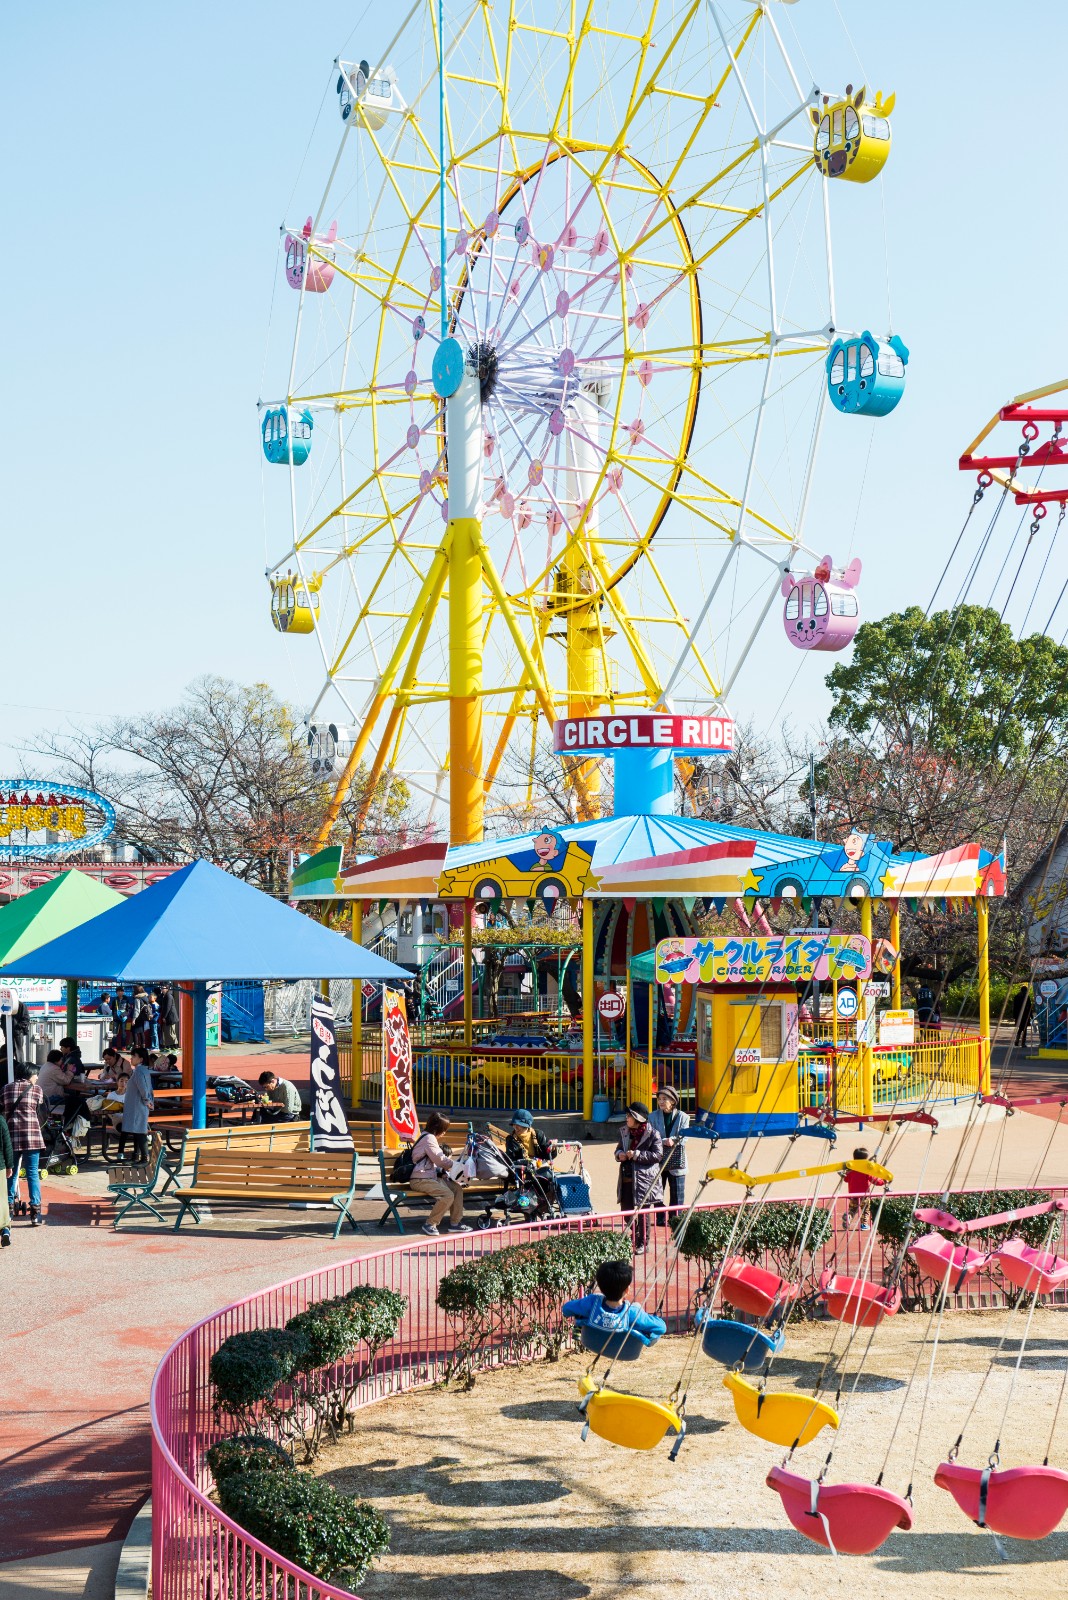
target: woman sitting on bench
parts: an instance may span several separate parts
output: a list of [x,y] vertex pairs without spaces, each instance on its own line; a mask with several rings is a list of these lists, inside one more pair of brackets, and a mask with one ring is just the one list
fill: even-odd
[[462,1184],[448,1175],[454,1162],[447,1148],[440,1146],[437,1135],[447,1132],[451,1120],[436,1111],[428,1117],[425,1130],[412,1148],[413,1172],[409,1189],[430,1196],[435,1202],[421,1232],[436,1237],[439,1233],[439,1225],[448,1211],[450,1220],[450,1231],[459,1232],[471,1231],[463,1221],[464,1201]]

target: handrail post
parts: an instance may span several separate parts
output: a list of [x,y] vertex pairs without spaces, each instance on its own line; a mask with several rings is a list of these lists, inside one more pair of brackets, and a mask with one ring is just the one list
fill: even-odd
[[899,1011],[902,1007],[902,985],[900,952],[901,948],[901,924],[900,899],[891,901],[889,940],[898,954],[891,971],[892,997],[892,1009]]
[[594,1089],[594,1028],[595,1024],[594,923],[595,902],[584,898],[581,903],[582,937],[583,1083],[583,1117],[588,1122],[592,1121]]
[[989,909],[987,901],[980,896],[976,901],[978,928],[978,945],[977,958],[979,1005],[979,1093],[989,1094],[991,1078],[990,1068],[991,1052],[989,951]]
[[[858,984],[859,994],[859,1003],[857,1011],[857,1059],[860,1078],[860,1099],[861,1115],[869,1117],[874,1114],[875,1093],[874,1088],[874,1059],[868,1030],[869,1006],[874,1010],[874,1002],[864,998],[864,984],[861,980]],[[860,911],[862,935],[871,943],[873,932],[872,899],[866,894],[861,903]]]

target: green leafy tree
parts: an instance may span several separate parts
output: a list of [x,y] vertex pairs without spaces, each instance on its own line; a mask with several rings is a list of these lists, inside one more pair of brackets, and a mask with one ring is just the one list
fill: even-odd
[[830,718],[832,726],[860,740],[877,741],[882,748],[917,748],[972,769],[992,763],[1010,768],[1037,759],[1048,761],[1062,754],[1068,745],[1068,649],[1041,633],[1017,640],[997,611],[972,604],[927,616],[917,607],[860,625],[850,661],[838,663],[825,679],[836,700]]

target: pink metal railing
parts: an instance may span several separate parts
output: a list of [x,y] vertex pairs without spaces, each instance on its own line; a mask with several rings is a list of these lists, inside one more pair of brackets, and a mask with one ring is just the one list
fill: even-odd
[[[348,1600],[351,1592],[314,1578],[243,1531],[208,1498],[211,1477],[203,1459],[210,1445],[229,1431],[212,1413],[209,1366],[212,1355],[230,1334],[257,1327],[279,1327],[308,1305],[366,1283],[405,1294],[408,1304],[397,1333],[360,1384],[357,1397],[359,1406],[440,1379],[463,1331],[436,1306],[437,1287],[443,1275],[461,1263],[550,1232],[599,1227],[627,1227],[630,1219],[618,1213],[401,1244],[303,1275],[228,1306],[197,1323],[170,1347],[155,1374],[149,1399],[153,1439],[153,1600]],[[702,1263],[680,1257],[667,1285],[672,1239],[667,1227],[652,1226],[647,1253],[635,1257],[634,1295],[650,1307],[660,1302],[670,1331],[685,1329],[706,1275]],[[857,1268],[861,1246],[858,1235],[836,1232],[814,1253],[806,1274],[815,1279],[825,1267]],[[975,1309],[1003,1303],[1002,1285],[995,1273],[983,1270],[953,1303]],[[892,1247],[876,1242],[874,1274],[890,1269]],[[822,1201],[841,1215],[844,1199]]]

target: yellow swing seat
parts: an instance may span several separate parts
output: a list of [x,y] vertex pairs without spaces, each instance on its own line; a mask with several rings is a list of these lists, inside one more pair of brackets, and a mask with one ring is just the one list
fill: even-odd
[[738,1421],[747,1431],[771,1443],[787,1448],[812,1442],[825,1426],[838,1428],[839,1415],[830,1405],[796,1391],[764,1392],[739,1373],[731,1372],[724,1377],[723,1384],[731,1393]]
[[591,1389],[583,1379],[579,1385],[580,1393],[587,1397],[583,1413],[591,1432],[610,1443],[634,1450],[651,1450],[663,1440],[669,1430],[681,1436],[685,1426],[682,1416],[673,1405],[603,1387]]

